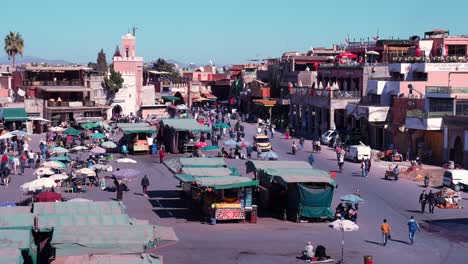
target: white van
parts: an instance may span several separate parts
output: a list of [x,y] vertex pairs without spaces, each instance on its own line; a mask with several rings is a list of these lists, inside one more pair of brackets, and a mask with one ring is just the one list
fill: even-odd
[[355,162],[361,161],[363,159],[370,159],[371,157],[371,148],[361,143],[361,145],[352,145],[346,148],[345,151],[345,159],[351,160]]
[[446,170],[444,174],[443,182],[443,186],[448,187],[456,191],[459,191],[463,189],[466,190],[468,189],[468,170]]
[[321,143],[327,145],[328,145],[329,141],[338,134],[337,133],[335,130],[330,130],[326,131],[322,136],[321,139]]

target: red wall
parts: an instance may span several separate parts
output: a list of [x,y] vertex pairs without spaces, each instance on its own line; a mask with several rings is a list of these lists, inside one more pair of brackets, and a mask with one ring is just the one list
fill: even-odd
[[[392,122],[397,125],[401,125],[405,124],[406,118],[406,112],[409,110],[420,110],[424,111],[425,101],[424,99],[412,99],[405,97],[396,97],[393,99],[392,116]],[[410,105],[410,101],[414,103],[411,107]]]

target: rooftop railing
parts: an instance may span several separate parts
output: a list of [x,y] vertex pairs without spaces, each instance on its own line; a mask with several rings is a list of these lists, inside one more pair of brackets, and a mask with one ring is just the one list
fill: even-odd
[[360,98],[360,91],[347,91],[337,90],[317,89],[313,89],[309,87],[295,87],[290,89],[290,94],[296,96],[309,96],[326,97],[334,99],[356,99]]
[[468,56],[443,56],[427,57],[405,56],[398,56],[390,58],[390,63],[457,63],[457,62],[461,63],[468,62]]
[[458,87],[440,86],[427,86],[426,89],[426,95],[427,93],[446,94],[464,93],[468,93],[468,87]]
[[432,118],[440,118],[446,116],[454,115],[453,111],[440,111],[426,112],[419,110],[408,110],[406,114],[406,117],[413,118],[419,118],[423,119]]
[[55,81],[51,80],[53,81],[24,81],[24,85],[27,86],[83,86],[83,81],[79,80],[66,80],[58,81],[60,80]]

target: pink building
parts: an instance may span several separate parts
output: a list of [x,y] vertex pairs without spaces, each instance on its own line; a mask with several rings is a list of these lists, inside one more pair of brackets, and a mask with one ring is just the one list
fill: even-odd
[[143,57],[136,57],[136,37],[129,33],[122,37],[122,45],[120,54],[115,54],[114,59],[113,57],[114,68],[117,72],[121,73],[124,80],[124,84],[123,86],[116,95],[112,105],[112,116],[123,114],[136,114],[137,111],[142,103],[143,72]]

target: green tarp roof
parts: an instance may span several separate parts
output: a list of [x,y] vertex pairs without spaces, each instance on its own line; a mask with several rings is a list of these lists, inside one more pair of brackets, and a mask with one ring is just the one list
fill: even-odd
[[165,96],[161,96],[162,99],[169,100],[173,100],[177,101],[181,100],[181,98],[174,96],[167,95]]
[[56,257],[52,264],[66,264],[70,263],[91,264],[145,264],[163,264],[162,257],[147,253],[145,253],[138,255],[87,255],[73,256],[62,256]]
[[17,214],[0,214],[0,229],[20,229],[31,230],[34,224],[34,218],[32,213],[21,213]]
[[180,158],[179,161],[182,167],[221,167],[226,166],[226,161],[222,158]]
[[130,220],[127,214],[110,214],[106,215],[104,214],[92,215],[82,214],[64,215],[48,214],[46,215],[41,215],[37,216],[36,227],[42,231],[46,231],[52,228],[55,228],[59,226],[84,226],[95,225],[99,226],[118,225],[130,225]]
[[23,250],[26,250],[30,248],[32,241],[32,235],[31,230],[0,230],[0,248],[15,248]]
[[81,134],[81,131],[76,129],[72,127],[68,127],[70,128],[65,129],[63,132],[64,135],[68,135],[77,136]]
[[168,126],[173,128],[174,130],[179,131],[203,132],[209,132],[213,131],[209,127],[202,125],[195,120],[196,119],[182,118],[174,118],[170,119],[165,119],[161,120],[163,126]]
[[196,184],[202,187],[209,187],[217,189],[228,189],[245,187],[254,186],[258,186],[258,181],[254,181],[247,177],[237,176],[219,176],[199,177],[195,177],[191,175],[185,174],[177,174],[174,176],[182,182],[189,183],[196,182]]
[[252,160],[247,162],[248,167],[249,166],[253,166],[253,168],[258,170],[263,169],[271,168],[272,169],[303,169],[312,168],[312,166],[308,163],[304,161],[284,161],[280,160],[272,161],[254,161]]
[[117,123],[117,127],[119,128],[136,127],[150,127],[152,126],[148,123],[144,122],[140,123]]
[[3,108],[3,117],[5,121],[26,121],[28,120],[28,116],[25,110],[25,108]]
[[0,263],[5,264],[23,264],[24,262],[24,260],[20,250],[15,248],[0,248]]
[[92,225],[88,226],[60,226],[55,228],[51,240],[51,244],[56,250],[57,256],[64,256],[88,254],[112,254],[143,253],[147,246],[154,246],[156,239],[154,226],[150,225],[125,225],[99,226]]
[[335,181],[327,171],[310,168],[306,169],[281,169],[267,168],[262,170],[262,174],[261,172],[260,177],[269,177],[270,182],[271,181],[275,180],[285,185],[292,183],[326,183],[336,187]]
[[47,202],[38,202],[34,203],[33,210],[33,215],[50,214],[89,214],[93,215],[102,214],[123,214],[123,210],[119,203],[115,201],[101,202],[94,201],[92,202],[57,202],[53,203]]
[[133,134],[146,133],[153,134],[157,132],[157,131],[156,127],[146,127],[140,126],[142,127],[137,126],[135,127],[125,127],[121,128],[124,134],[128,135],[129,134]]
[[183,168],[182,169],[182,173],[187,174],[194,176],[231,176],[234,172],[228,168],[222,167],[185,167]]
[[31,207],[29,206],[17,206],[15,207],[0,207],[0,215],[4,215],[9,214],[7,215],[18,214],[24,214],[31,213]]

